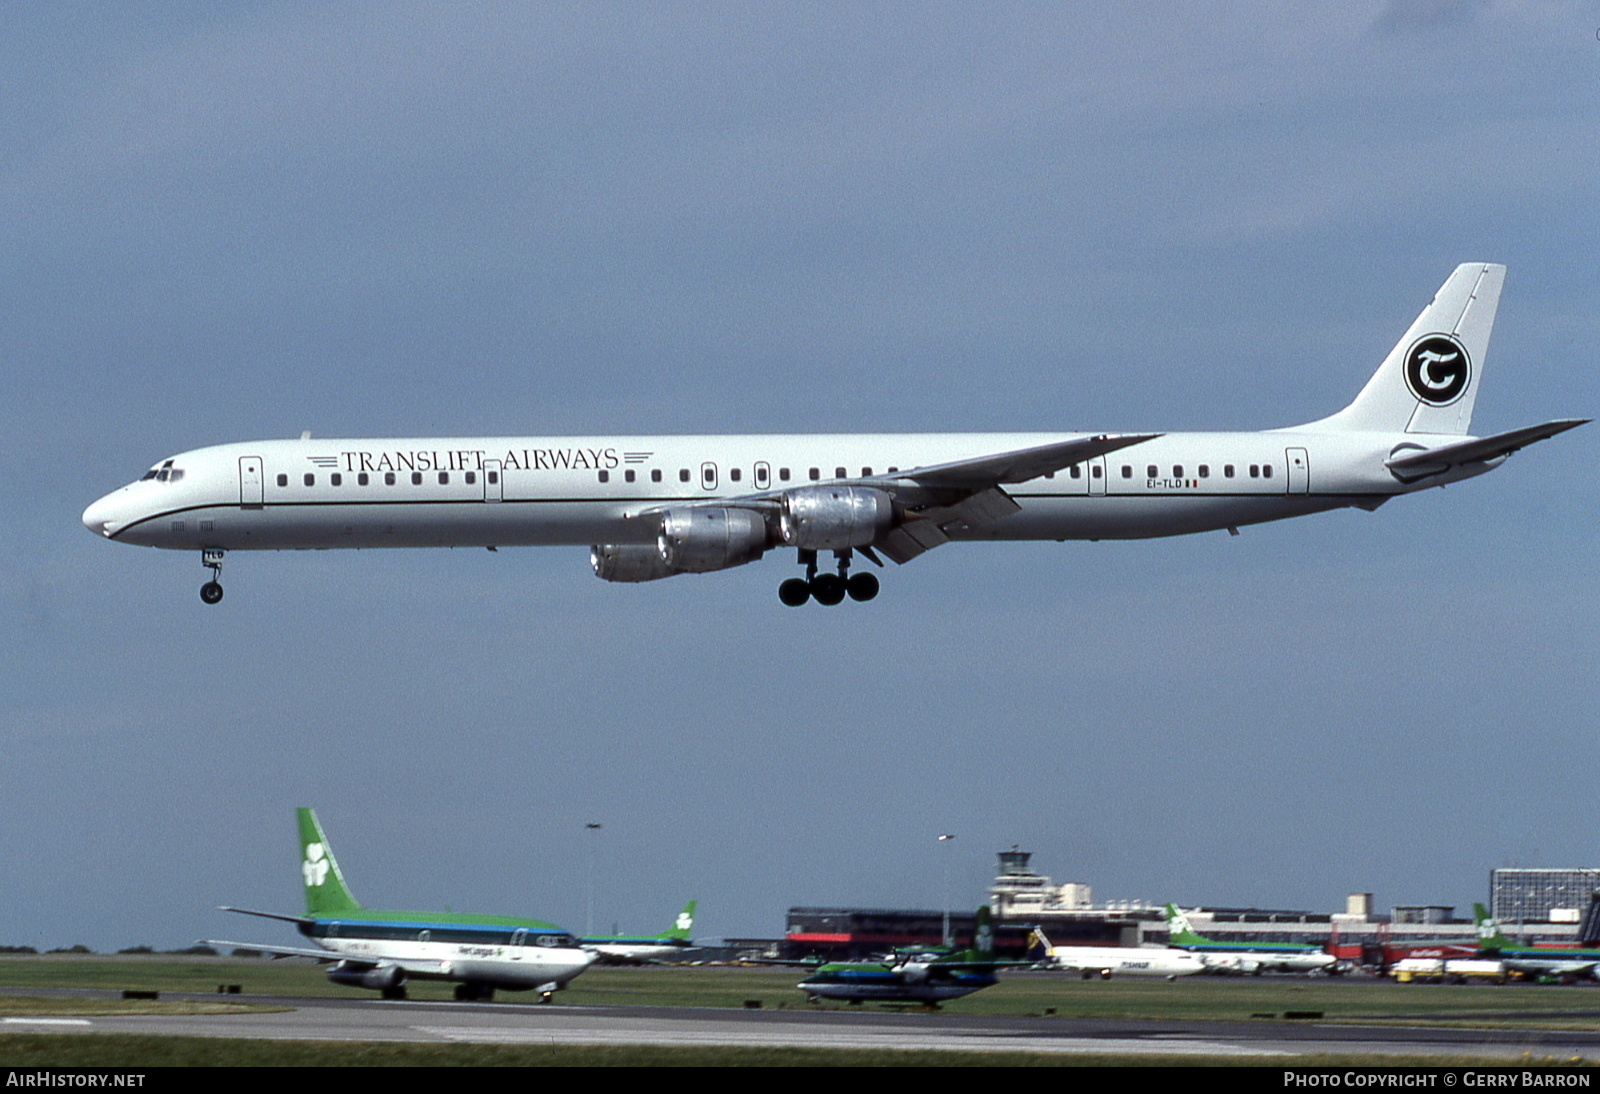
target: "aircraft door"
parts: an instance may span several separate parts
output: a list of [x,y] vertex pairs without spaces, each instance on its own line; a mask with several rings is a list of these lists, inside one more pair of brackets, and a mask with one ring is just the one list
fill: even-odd
[[718,469],[716,463],[707,461],[701,464],[701,486],[704,491],[716,491],[718,484]]
[[1307,450],[1303,448],[1287,448],[1286,452],[1288,472],[1287,483],[1287,493],[1292,494],[1309,494],[1309,467]]
[[1106,471],[1106,462],[1104,456],[1099,456],[1084,462],[1085,473],[1089,475],[1088,491],[1091,496],[1105,496],[1107,492]]
[[527,943],[527,929],[518,929],[513,932],[510,940],[509,953],[512,960],[521,960],[523,956],[523,949]]
[[503,475],[500,461],[486,459],[483,463],[483,487],[484,491],[483,500],[487,502],[499,502],[503,500]]
[[258,456],[245,456],[239,458],[240,505],[247,508],[261,508],[264,503],[264,480],[262,458]]

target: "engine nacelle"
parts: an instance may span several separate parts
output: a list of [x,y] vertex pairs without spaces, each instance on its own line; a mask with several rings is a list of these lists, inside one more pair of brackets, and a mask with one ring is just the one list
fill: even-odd
[[346,968],[342,962],[329,967],[326,974],[330,981],[340,985],[386,991],[400,988],[405,983],[405,972],[401,967],[394,965],[381,965],[373,968],[357,969]]
[[803,487],[784,494],[781,527],[783,543],[797,548],[817,550],[841,550],[869,545],[892,526],[895,516],[893,502],[886,492],[870,487],[838,485]]
[[769,545],[769,535],[765,519],[759,513],[739,508],[692,508],[666,511],[662,515],[658,546],[659,558],[671,573],[710,572],[745,564],[759,559]]
[[929,979],[929,965],[925,963],[914,962],[902,965],[899,971],[904,982],[908,984],[923,984]]
[[664,562],[657,547],[653,545],[620,545],[604,544],[591,547],[591,563],[597,576],[607,581],[633,583],[655,580],[672,576],[677,573]]

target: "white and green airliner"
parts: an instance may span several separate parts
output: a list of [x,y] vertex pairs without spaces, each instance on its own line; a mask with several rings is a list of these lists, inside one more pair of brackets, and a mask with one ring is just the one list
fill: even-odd
[[[1583,423],[1566,418],[1477,438],[1469,430],[1505,271],[1502,265],[1467,262],[1456,269],[1347,408],[1311,423],[1256,432],[685,435],[343,439],[268,440],[200,448],[161,460],[140,479],[93,502],[81,518],[95,535],[120,543],[199,552],[212,577],[200,589],[206,604],[221,601],[220,567],[227,551],[410,547],[588,546],[595,575],[612,582],[635,583],[743,566],[778,548],[793,549],[805,575],[782,581],[778,598],[789,606],[871,600],[879,591],[879,578],[851,561],[906,563],[951,541],[1136,539],[1216,531],[1343,508],[1375,510],[1392,498],[1482,475],[1522,448]],[[1313,352],[1292,333],[1283,338],[1283,368],[1304,369]],[[834,572],[818,567],[830,553]]]
[[1170,946],[1197,954],[1208,971],[1218,973],[1258,974],[1269,971],[1308,973],[1337,971],[1339,958],[1311,944],[1218,941],[1207,938],[1195,931],[1186,913],[1170,902],[1165,909]]
[[690,900],[676,917],[671,928],[654,935],[639,936],[619,935],[584,937],[580,941],[583,946],[598,953],[602,961],[616,963],[647,963],[664,961],[679,957],[694,946],[692,935],[697,900]]
[[408,980],[455,981],[455,997],[460,1001],[491,1000],[496,989],[539,992],[545,1000],[596,961],[596,956],[567,931],[543,920],[504,916],[373,910],[365,908],[351,894],[313,810],[300,807],[298,817],[306,914],[299,916],[228,907],[223,910],[294,923],[320,950],[207,939],[208,944],[256,951],[278,957],[305,957],[329,964],[328,978],[338,984],[378,990],[386,1000],[405,999]]

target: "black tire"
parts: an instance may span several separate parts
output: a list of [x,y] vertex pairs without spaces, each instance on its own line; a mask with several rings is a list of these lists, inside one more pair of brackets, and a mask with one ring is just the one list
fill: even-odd
[[802,578],[791,578],[781,583],[778,592],[780,601],[787,606],[794,607],[802,606],[810,599],[811,591],[809,584]]
[[853,575],[848,579],[847,586],[848,595],[853,601],[864,602],[870,601],[876,597],[880,590],[880,583],[876,575],[869,572],[860,572]]
[[408,998],[407,989],[403,986],[383,989],[381,993],[382,998],[386,1000],[403,1001]]
[[214,605],[222,600],[224,593],[222,586],[213,580],[202,585],[200,595],[203,602],[209,605]]
[[811,583],[811,595],[818,603],[828,606],[834,606],[842,603],[846,595],[846,582],[835,574],[820,574]]

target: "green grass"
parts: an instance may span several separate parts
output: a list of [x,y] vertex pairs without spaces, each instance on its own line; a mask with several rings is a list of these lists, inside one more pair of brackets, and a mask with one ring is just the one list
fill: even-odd
[[109,1034],[0,1034],[0,1067],[96,1067],[387,1066],[391,1067],[488,1066],[679,1066],[760,1067],[795,1066],[990,1067],[1001,1066],[1487,1066],[1568,1066],[1579,1061],[1531,1056],[1514,1061],[1480,1056],[1418,1057],[1361,1055],[1286,1057],[1236,1057],[1127,1055],[1110,1053],[1074,1055],[1015,1052],[963,1052],[778,1048],[700,1048],[411,1044],[249,1040]]

